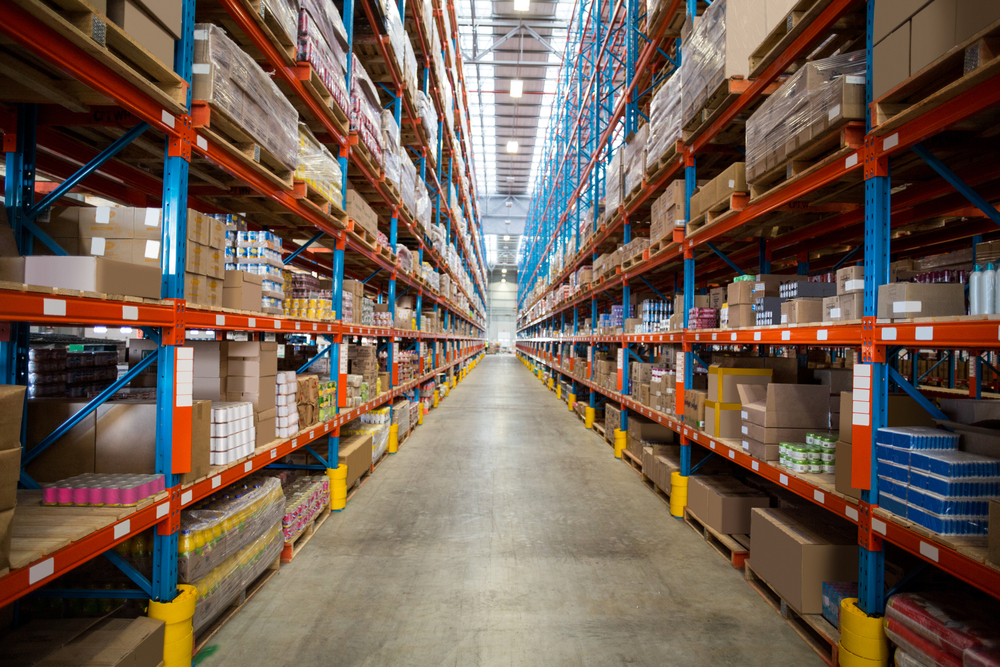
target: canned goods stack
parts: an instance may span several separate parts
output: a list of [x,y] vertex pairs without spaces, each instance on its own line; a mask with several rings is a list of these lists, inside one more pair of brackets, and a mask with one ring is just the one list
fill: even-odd
[[805,443],[783,442],[779,444],[779,461],[781,465],[788,468],[797,473],[810,473],[814,474],[825,473],[831,474],[835,473],[835,457],[837,434],[807,433]]
[[328,298],[303,298],[296,297],[285,299],[285,315],[290,317],[323,321],[331,321],[336,319],[336,315],[332,308],[332,299]]
[[55,397],[84,398],[96,395],[117,379],[118,375],[117,365],[118,355],[116,351],[68,351],[64,348],[56,349],[34,348],[29,350],[28,373],[28,396],[32,398],[43,397]]

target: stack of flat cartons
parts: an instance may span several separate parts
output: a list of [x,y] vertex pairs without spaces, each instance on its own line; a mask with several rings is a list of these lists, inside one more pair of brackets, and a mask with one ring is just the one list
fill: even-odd
[[273,342],[257,341],[228,341],[223,345],[227,358],[226,401],[245,401],[253,404],[256,430],[257,445],[268,443],[275,437],[275,401],[277,365],[277,344]]
[[699,475],[691,478],[688,493],[688,507],[702,523],[722,534],[749,534],[751,527],[751,510],[756,507],[763,508],[769,507],[770,499],[768,495],[743,483],[736,479],[727,475],[712,476],[708,475]]
[[627,429],[628,437],[626,443],[627,450],[641,461],[643,446],[653,444],[674,444],[675,434],[671,429],[640,415],[629,412],[627,419]]
[[300,430],[299,421],[299,413],[297,407],[297,393],[298,387],[296,373],[292,371],[281,371],[276,374],[276,391],[275,404],[276,437],[287,438],[292,436]]
[[375,346],[351,344],[348,351],[348,358],[349,364],[348,373],[361,376],[363,382],[368,385],[370,395],[374,396],[377,383],[378,366]]
[[187,223],[187,234],[185,286],[185,297],[188,303],[211,306],[222,306],[225,271],[225,223],[207,215],[189,209]]
[[829,429],[829,387],[820,385],[778,384],[773,383],[766,385],[742,384],[737,386],[742,405],[742,448],[753,457],[766,461],[775,461],[779,459],[779,446],[781,442],[804,443],[808,432]]
[[341,321],[345,323],[362,324],[362,306],[364,294],[364,284],[359,281],[345,278],[343,288],[343,301],[341,317]]
[[299,418],[299,428],[305,428],[317,424],[319,393],[319,376],[314,374],[297,376],[297,407]]
[[254,421],[254,407],[248,402],[218,402],[211,407],[211,465],[227,465],[254,452],[256,440]]
[[707,396],[705,402],[705,432],[714,437],[725,438],[738,438],[741,434],[741,408],[740,397],[737,387],[742,384],[753,384],[766,385],[771,382],[773,374],[772,369],[722,367],[717,364],[709,367]]
[[0,385],[0,571],[5,571],[9,566],[9,559],[11,548],[11,534],[17,494],[17,483],[20,475],[21,447],[20,437],[22,416],[26,390],[24,386]]

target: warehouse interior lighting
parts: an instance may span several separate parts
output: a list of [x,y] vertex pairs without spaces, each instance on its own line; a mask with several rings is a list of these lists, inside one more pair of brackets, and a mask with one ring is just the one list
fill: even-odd
[[510,86],[510,97],[515,98],[521,98],[523,91],[523,81],[519,79],[512,79]]
[[502,283],[506,283],[506,278],[502,278],[501,281]]
[[506,274],[507,273],[507,269],[505,268],[502,269],[502,274]]
[[519,145],[517,140],[509,140],[506,145],[506,149],[508,153],[512,153],[513,154],[518,152]]
[[508,241],[510,240],[510,236],[505,234],[503,239],[504,241]]
[[529,0],[514,0],[514,10],[522,12],[524,11],[528,11],[529,7]]

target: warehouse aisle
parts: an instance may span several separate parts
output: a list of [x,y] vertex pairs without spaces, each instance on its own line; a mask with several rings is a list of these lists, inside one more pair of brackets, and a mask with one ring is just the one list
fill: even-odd
[[331,517],[293,563],[283,568],[213,640],[218,649],[202,665],[526,666],[633,664],[655,666],[820,665],[818,657],[731,567],[686,525],[670,517],[667,507],[647,490],[599,437],[592,434],[512,356],[487,357],[355,496],[344,512]]

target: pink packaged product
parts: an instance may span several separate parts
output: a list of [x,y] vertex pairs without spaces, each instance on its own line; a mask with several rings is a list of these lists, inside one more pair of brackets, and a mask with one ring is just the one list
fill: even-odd
[[957,593],[931,592],[927,593],[907,593],[895,595],[888,601],[884,622],[887,636],[901,651],[907,664],[941,667],[1000,667],[1000,606],[991,600]]
[[165,490],[165,475],[88,473],[56,482],[43,484],[43,505],[84,506],[133,506]]

